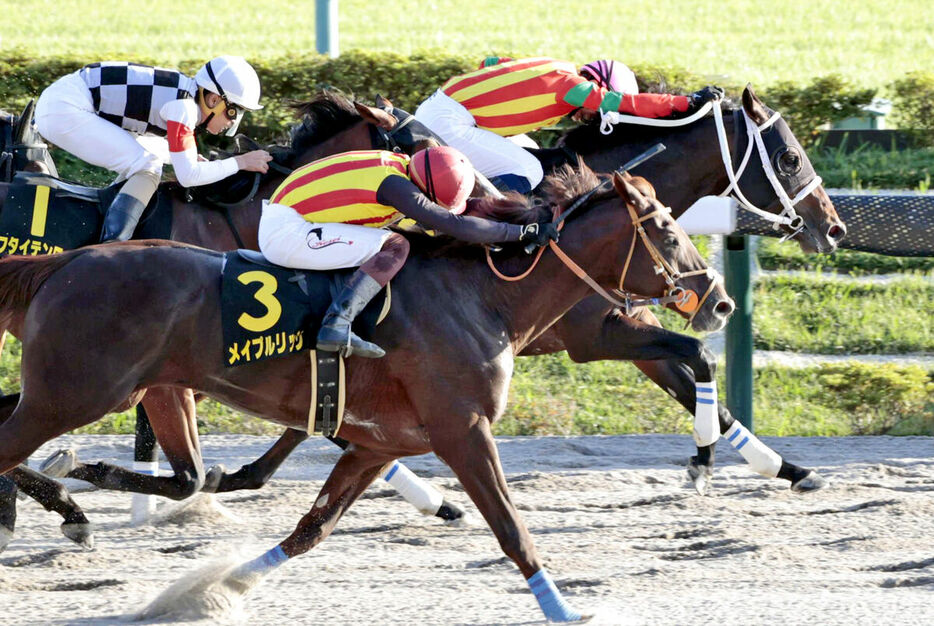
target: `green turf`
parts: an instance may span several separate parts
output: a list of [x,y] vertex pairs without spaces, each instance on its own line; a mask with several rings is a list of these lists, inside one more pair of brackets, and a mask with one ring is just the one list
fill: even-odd
[[[444,0],[381,4],[355,0],[339,0],[339,38],[341,49],[393,50],[405,54],[426,48],[484,56],[491,53],[542,54],[582,61],[610,57],[634,64],[675,66],[716,80],[725,76],[733,83],[773,84],[780,79],[806,83],[815,77],[837,72],[861,86],[880,87],[912,70],[931,70],[934,15],[927,0],[900,0],[886,3],[825,0],[818,2],[635,0],[626,3],[559,0],[538,1]],[[211,2],[204,0],[164,0],[155,4],[117,0],[33,0],[27,4],[5,1],[2,47],[22,46],[40,55],[82,53],[92,61],[131,53],[161,59],[167,64],[225,53],[269,59],[286,54],[309,54],[315,51],[315,14],[313,2],[297,3],[280,0]]]

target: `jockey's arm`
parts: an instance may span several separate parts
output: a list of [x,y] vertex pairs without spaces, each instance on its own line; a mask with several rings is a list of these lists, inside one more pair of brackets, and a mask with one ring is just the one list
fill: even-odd
[[443,207],[433,202],[415,185],[404,176],[389,176],[381,184],[377,191],[377,201],[381,204],[394,207],[407,217],[413,219],[426,228],[440,232],[466,242],[480,244],[519,241],[522,231],[520,225],[461,215],[455,215]]
[[198,105],[191,99],[170,101],[163,106],[160,113],[167,123],[170,160],[179,183],[185,187],[197,186],[211,184],[236,173],[240,169],[234,157],[211,161],[199,161],[194,134],[194,129],[198,121]]
[[686,96],[650,93],[626,94],[608,90],[580,76],[569,77],[569,82],[575,82],[563,95],[563,101],[570,105],[595,112],[616,111],[640,117],[656,118],[689,111],[690,99]]

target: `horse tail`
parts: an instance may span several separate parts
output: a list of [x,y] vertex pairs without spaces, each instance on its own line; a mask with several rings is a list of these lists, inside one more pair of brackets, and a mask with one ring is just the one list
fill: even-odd
[[30,256],[8,256],[0,260],[0,310],[17,310],[26,309],[39,289],[50,276],[88,250],[78,249],[54,255]]

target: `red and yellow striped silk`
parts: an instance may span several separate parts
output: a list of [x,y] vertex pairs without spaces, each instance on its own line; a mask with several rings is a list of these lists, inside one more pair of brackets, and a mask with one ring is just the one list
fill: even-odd
[[511,61],[494,65],[452,78],[443,85],[442,92],[461,104],[474,116],[477,126],[503,136],[511,136],[538,129],[557,121],[577,108],[563,100],[566,93],[579,84],[588,81],[579,75],[574,64],[549,58],[530,58]]
[[377,202],[377,189],[388,176],[403,176],[407,178],[408,156],[387,151],[375,150],[363,150],[344,153],[318,160],[297,169],[284,180],[270,198],[270,202],[291,207],[301,214],[307,221],[321,223],[343,223],[374,227],[386,226],[400,217],[401,213],[394,208]]

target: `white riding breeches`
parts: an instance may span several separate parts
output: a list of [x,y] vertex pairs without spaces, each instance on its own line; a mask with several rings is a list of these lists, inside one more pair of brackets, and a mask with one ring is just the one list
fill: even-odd
[[[139,144],[135,135],[96,115],[90,91],[77,72],[60,78],[41,93],[36,106],[36,124],[41,137],[86,162],[116,172],[120,179],[126,179],[138,172],[149,171],[161,177],[163,157]],[[147,137],[146,141],[160,140],[165,143],[165,139]]]
[[543,180],[543,172],[540,161],[520,146],[506,138],[490,131],[478,128],[473,117],[465,107],[439,90],[418,106],[415,114],[416,118],[444,140],[449,145],[464,153],[477,170],[489,178],[507,174],[513,174],[526,178],[533,189]]
[[260,250],[269,261],[276,264],[297,269],[318,270],[330,270],[360,266],[378,253],[391,232],[385,229],[338,223],[315,223],[307,221],[295,210],[287,206],[264,201],[259,225],[258,238]]

